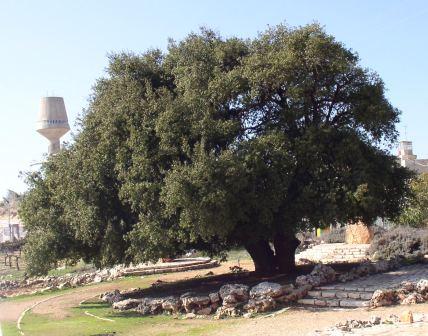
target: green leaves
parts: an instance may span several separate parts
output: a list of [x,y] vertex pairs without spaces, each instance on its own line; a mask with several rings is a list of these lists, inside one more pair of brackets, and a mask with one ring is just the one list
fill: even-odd
[[[408,172],[399,167],[394,158],[382,149],[394,142],[399,112],[385,98],[383,81],[374,73],[359,66],[357,54],[344,47],[317,24],[296,28],[279,26],[268,29],[255,39],[223,38],[209,29],[190,35],[180,42],[170,42],[167,53],[152,50],[140,55],[124,53],[111,55],[106,77],[97,81],[74,143],[58,155],[49,158],[39,175],[29,180],[30,188],[21,210],[30,238],[28,254],[36,266],[47,255],[50,264],[59,259],[81,257],[102,266],[122,262],[155,260],[159,257],[178,255],[189,248],[198,248],[208,253],[219,253],[234,245],[271,240],[310,227],[362,219],[370,223],[378,216],[397,216],[407,192]],[[40,232],[47,233],[39,243],[36,239]]]
[[407,200],[405,209],[399,218],[398,223],[402,225],[406,225],[414,227],[419,227],[423,228],[428,226],[428,173],[424,173],[416,177],[410,183],[412,194]]

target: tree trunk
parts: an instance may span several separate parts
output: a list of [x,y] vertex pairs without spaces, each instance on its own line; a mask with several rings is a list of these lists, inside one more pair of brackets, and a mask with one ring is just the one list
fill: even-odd
[[275,259],[277,268],[280,273],[285,273],[289,274],[295,272],[296,268],[295,261],[295,249],[299,246],[300,242],[293,234],[285,235],[287,234],[278,234],[274,236]]
[[254,263],[256,272],[262,274],[272,274],[275,270],[275,257],[273,252],[270,246],[268,241],[262,240],[245,244],[246,249],[250,255]]

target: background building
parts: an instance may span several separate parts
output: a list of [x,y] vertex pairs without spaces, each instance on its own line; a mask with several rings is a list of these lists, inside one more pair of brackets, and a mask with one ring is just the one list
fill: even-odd
[[401,141],[399,144],[398,152],[398,156],[401,165],[415,171],[419,173],[428,173],[428,159],[417,159],[417,155],[413,154],[412,141]]

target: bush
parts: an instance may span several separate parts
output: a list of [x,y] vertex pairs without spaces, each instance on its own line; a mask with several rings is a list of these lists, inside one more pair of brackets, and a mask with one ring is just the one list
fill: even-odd
[[328,232],[321,236],[322,241],[324,241],[326,243],[344,243],[345,241],[345,237],[346,227],[336,227],[338,228],[334,228],[329,232]]
[[25,239],[19,239],[21,240],[12,241],[8,241],[0,243],[0,252],[5,253],[13,253],[13,252],[21,250],[25,243]]
[[369,252],[372,255],[377,259],[390,259],[402,257],[408,260],[419,260],[423,255],[428,253],[428,229],[417,229],[409,227],[397,227],[375,237],[370,247]]

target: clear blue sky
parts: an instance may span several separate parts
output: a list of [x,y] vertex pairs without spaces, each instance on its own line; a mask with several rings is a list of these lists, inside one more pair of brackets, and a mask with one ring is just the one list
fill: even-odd
[[428,113],[427,109],[428,89],[428,1],[368,0],[309,1],[197,0],[110,1],[70,0],[35,1],[0,0],[0,184],[0,196],[8,188],[22,192],[26,187],[18,177],[19,170],[28,170],[30,163],[40,161],[47,148],[47,141],[34,131],[39,105],[39,98],[48,94],[64,96],[72,129],[77,116],[87,104],[87,98],[96,79],[103,75],[107,62],[106,55],[111,52],[120,51],[142,52],[151,47],[165,48],[169,37],[179,40],[192,31],[196,31],[201,26],[208,26],[226,36],[252,37],[268,26],[286,22],[291,25],[302,25],[317,21],[347,46],[358,52],[364,65],[377,71],[386,83],[389,100],[403,112],[398,128],[404,137],[404,125],[407,125],[407,139],[413,140],[416,154],[422,158],[428,158]]

